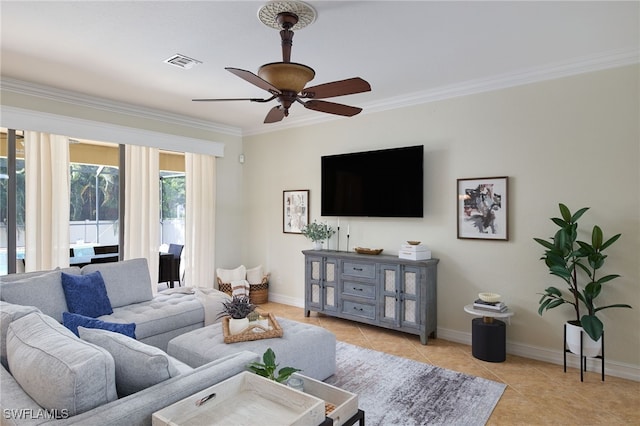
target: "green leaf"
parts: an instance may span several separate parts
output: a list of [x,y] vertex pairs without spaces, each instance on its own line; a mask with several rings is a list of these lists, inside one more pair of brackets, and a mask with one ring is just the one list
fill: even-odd
[[569,278],[571,277],[571,273],[566,267],[557,265],[555,265],[550,267],[550,273],[554,275],[558,276],[562,278]]
[[560,202],[559,207],[560,211],[563,219],[564,219],[565,222],[570,222],[571,220],[571,213],[567,206],[561,203]]
[[576,223],[585,212],[590,208],[587,207],[586,207],[579,209],[571,218],[571,222],[574,223]]
[[551,218],[552,222],[562,228],[564,228],[568,226],[569,224],[565,221],[559,218]]
[[603,328],[604,328],[603,324],[596,316],[592,315],[584,315],[581,319],[581,324],[584,330],[592,339],[596,341],[602,336]]
[[592,234],[592,246],[593,246],[595,250],[599,250],[601,248],[603,241],[603,235],[602,231],[600,227],[596,225],[596,226],[593,227]]
[[602,251],[604,250],[611,245],[621,237],[621,233],[617,234],[612,237],[604,243],[602,245],[600,249]]
[[298,371],[302,371],[302,370],[291,367],[283,367],[283,368],[279,370],[278,375],[275,380],[280,383],[281,383],[287,380],[290,376],[292,374]]
[[275,361],[276,357],[274,351],[270,348],[268,348],[263,355],[263,361],[266,366],[271,366],[275,365]]
[[602,277],[598,280],[596,281],[600,284],[603,284],[612,280],[621,276],[617,274],[611,274]]
[[539,238],[534,238],[534,240],[546,248],[550,250],[554,250],[555,248],[555,247],[552,242],[547,241]]
[[545,292],[551,295],[556,295],[554,296],[562,297],[562,292],[558,289],[555,287],[552,286],[545,289]]
[[613,304],[611,305],[610,305],[599,307],[594,310],[594,312],[597,312],[604,309],[615,308],[627,308],[632,309],[632,306],[631,306],[627,304]]

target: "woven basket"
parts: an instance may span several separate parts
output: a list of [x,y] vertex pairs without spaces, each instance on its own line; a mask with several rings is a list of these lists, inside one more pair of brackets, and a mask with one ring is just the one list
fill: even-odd
[[[250,291],[249,296],[251,303],[258,304],[263,304],[268,302],[268,297],[269,275],[267,274],[262,279],[261,283],[257,284],[250,284]],[[232,295],[232,290],[231,283],[225,283],[221,282],[220,278],[217,278],[218,288],[219,290],[228,294],[228,295]]]

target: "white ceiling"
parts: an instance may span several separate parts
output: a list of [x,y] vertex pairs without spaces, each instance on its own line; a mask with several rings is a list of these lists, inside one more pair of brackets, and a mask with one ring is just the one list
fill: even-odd
[[[370,82],[373,91],[329,100],[365,108],[363,113],[597,69],[638,62],[640,2],[571,2],[343,1],[308,1],[318,13],[315,23],[295,33],[291,60],[311,66],[317,73],[312,85],[358,76]],[[270,107],[277,105],[245,102],[207,103],[191,102],[191,98],[266,97],[265,92],[223,69],[230,66],[257,72],[260,65],[281,60],[279,33],[258,21],[257,10],[266,2],[242,1],[1,1],[1,76],[6,81],[17,80],[155,110],[238,128],[245,134],[257,133],[288,125],[322,119],[349,119],[307,110],[298,104],[291,107],[290,116],[279,124],[261,124]],[[204,62],[188,71],[162,62],[177,52]]]

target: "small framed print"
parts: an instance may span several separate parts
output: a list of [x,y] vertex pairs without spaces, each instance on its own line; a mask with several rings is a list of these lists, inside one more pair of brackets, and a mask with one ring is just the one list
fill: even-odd
[[285,190],[283,193],[283,232],[288,233],[301,234],[302,229],[309,223],[309,190]]
[[491,177],[487,178],[469,178],[457,180],[457,239],[475,239],[508,240],[508,177]]

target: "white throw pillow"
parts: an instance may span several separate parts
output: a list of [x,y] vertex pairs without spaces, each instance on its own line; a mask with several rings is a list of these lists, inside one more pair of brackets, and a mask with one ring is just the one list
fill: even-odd
[[246,271],[246,278],[250,285],[251,284],[259,284],[261,283],[264,276],[263,270],[263,266],[259,265]]
[[192,368],[170,356],[158,348],[143,343],[124,335],[106,330],[85,328],[80,326],[78,329],[81,339],[106,349],[112,356],[115,362],[115,378],[118,395],[123,397],[147,388],[191,369]]
[[246,268],[244,265],[240,265],[240,266],[234,269],[229,269],[217,268],[216,272],[219,279],[224,283],[230,283],[233,281],[242,280],[246,279]]
[[9,326],[7,333],[7,356],[10,372],[27,394],[43,408],[53,411],[61,416],[74,416],[117,399],[115,380],[115,370],[113,358],[107,351],[90,343],[81,340],[69,330],[52,318],[36,311],[14,321]]

